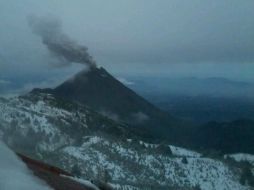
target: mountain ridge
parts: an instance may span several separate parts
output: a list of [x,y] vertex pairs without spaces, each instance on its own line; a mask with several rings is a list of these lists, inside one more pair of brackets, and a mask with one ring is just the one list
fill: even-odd
[[77,165],[83,179],[99,179],[103,181],[108,181],[115,189],[120,190],[124,189],[129,190],[158,189],[164,190],[171,189],[196,190],[198,188],[210,190],[224,189],[229,190],[249,190],[252,188],[245,184],[241,184],[239,180],[242,174],[242,168],[235,161],[231,163],[222,156],[214,158],[192,150],[165,143],[152,143],[142,140],[137,136],[130,135],[126,134],[125,127],[118,124],[113,121],[93,112],[82,105],[66,101],[62,101],[49,94],[37,93],[32,93],[25,96],[7,99],[0,99],[0,135],[4,141],[13,149],[33,158],[38,159],[69,172]]
[[[83,70],[54,89],[34,89],[30,94],[39,93],[47,93],[51,94],[58,99],[75,102],[90,107],[98,113],[119,123],[126,124],[128,130],[138,129],[140,136],[142,136],[155,142],[163,141],[195,149],[208,149],[208,151],[220,151],[224,153],[235,153],[239,152],[252,153],[254,152],[254,148],[249,147],[251,141],[247,140],[241,137],[247,136],[251,138],[254,136],[252,126],[251,128],[252,123],[248,124],[245,130],[241,130],[241,123],[234,123],[234,125],[227,123],[216,123],[216,128],[214,129],[209,123],[198,125],[191,122],[178,119],[171,116],[153,105],[132,90],[125,86],[111,75],[103,68],[94,68],[88,71]],[[223,133],[226,138],[223,142]],[[234,140],[234,143],[230,143],[229,140]],[[217,137],[215,131],[219,132]],[[141,134],[143,130],[146,134]],[[223,127],[226,125],[231,127]],[[225,135],[229,133],[231,135]]]
[[94,68],[88,71],[83,70],[53,89],[36,89],[32,90],[32,93],[40,92],[53,94],[53,95],[70,101],[77,102],[90,107],[100,113],[118,122],[124,122],[131,126],[144,128],[156,136],[167,138],[167,134],[170,135],[170,132],[178,122],[178,120],[167,113],[161,110],[139,95],[135,92],[124,85],[110,74],[103,68]]

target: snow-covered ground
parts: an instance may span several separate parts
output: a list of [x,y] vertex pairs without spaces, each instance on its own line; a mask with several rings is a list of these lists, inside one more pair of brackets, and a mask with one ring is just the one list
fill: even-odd
[[3,190],[49,190],[51,189],[46,183],[42,181],[38,178],[34,176],[30,170],[28,170],[24,163],[8,148],[0,140],[0,154],[1,152],[0,161],[0,189]]
[[238,154],[233,154],[225,155],[225,157],[229,157],[234,159],[234,160],[238,162],[242,161],[246,161],[253,165],[254,167],[254,155],[243,153],[236,153]]
[[[111,135],[112,129],[110,125],[115,129],[123,126],[116,124],[112,125],[111,122],[98,124],[97,120],[99,116],[93,113],[88,109],[76,105],[71,109],[67,109],[57,103],[55,99],[49,95],[41,95],[37,97],[32,97],[4,99],[0,99],[0,137],[12,147],[26,153],[29,149],[30,154],[35,155],[38,159],[42,159],[70,171],[76,164],[80,169],[80,171],[85,179],[97,179],[108,181],[117,189],[156,189],[185,188],[190,189],[196,187],[206,190],[246,190],[251,188],[240,184],[240,169],[225,164],[223,160],[208,158],[197,152],[180,147],[169,145],[165,146],[172,151],[167,151],[164,146],[161,150],[160,145],[145,142],[131,136],[125,139],[124,134],[120,135]],[[253,163],[253,155],[248,155],[237,154],[229,156],[233,156],[236,160],[247,159]],[[102,131],[106,127],[111,130]]]
[[[118,184],[122,181],[126,182],[126,189],[136,183],[142,182],[144,184],[156,184],[167,189],[172,186],[187,187],[193,187],[198,186],[202,189],[224,190],[225,189],[236,190],[249,188],[240,185],[238,176],[227,166],[223,162],[209,158],[200,157],[200,154],[177,147],[173,147],[178,150],[179,156],[168,156],[156,154],[156,148],[146,148],[145,152],[141,153],[131,146],[127,148],[124,144],[112,142],[101,138],[100,141],[89,140],[89,144],[85,143],[80,147],[70,146],[63,149],[61,154],[70,161],[71,159],[73,163],[78,162],[84,167],[85,165],[84,172],[94,172],[96,177],[102,169],[109,172],[114,184]],[[183,158],[186,158],[187,162],[183,162]],[[98,139],[98,137],[94,137],[93,139]],[[112,158],[118,159],[114,161]],[[117,189],[118,185],[114,185]],[[64,158],[62,161],[65,162]]]
[[170,144],[170,148],[173,154],[174,155],[179,156],[194,157],[201,157],[201,154],[197,152],[189,150],[184,148],[178,147],[171,145]]

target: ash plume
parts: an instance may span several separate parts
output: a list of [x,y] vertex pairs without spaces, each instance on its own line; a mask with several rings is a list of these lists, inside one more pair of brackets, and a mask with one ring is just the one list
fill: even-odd
[[66,64],[77,63],[83,64],[89,67],[90,68],[96,68],[96,63],[93,58],[88,52],[88,48],[79,44],[73,40],[62,31],[62,23],[57,19],[53,19],[45,18],[34,16],[30,16],[26,19],[28,19],[28,23],[32,30],[35,34],[41,37],[42,41],[42,42],[52,54],[60,60],[62,64]]

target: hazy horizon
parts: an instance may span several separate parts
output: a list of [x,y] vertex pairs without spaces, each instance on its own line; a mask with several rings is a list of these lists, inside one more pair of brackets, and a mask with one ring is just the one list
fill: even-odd
[[254,81],[254,32],[253,13],[254,1],[249,0],[243,1],[232,0],[214,1],[203,0],[185,1],[172,0],[168,1],[120,1],[112,0],[105,2],[96,0],[92,1],[66,1],[47,0],[41,2],[29,0],[25,0],[21,2],[12,0],[0,2],[0,23],[1,28],[0,35],[0,90],[16,81],[25,89],[30,89],[36,85],[45,87],[48,85],[55,86],[83,68],[81,65],[72,63],[68,65],[59,66],[59,61],[54,58],[43,44],[40,38],[34,34],[27,22],[27,17],[33,15],[50,19],[57,19],[61,22],[63,32],[79,44],[88,47],[88,51],[97,62],[97,66],[104,66],[108,71],[117,76],[133,75],[138,76],[168,76],[175,78],[196,77],[200,78],[221,77],[238,81]]

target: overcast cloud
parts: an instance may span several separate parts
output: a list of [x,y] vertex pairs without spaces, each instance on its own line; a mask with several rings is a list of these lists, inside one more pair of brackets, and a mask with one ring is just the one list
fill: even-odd
[[115,73],[127,72],[132,73],[161,73],[177,75],[217,76],[242,77],[251,77],[254,66],[254,0],[191,0],[159,0],[155,1],[151,0],[84,0],[46,0],[42,1],[26,0],[19,1],[13,0],[0,0],[0,79],[4,80],[14,74],[23,76],[30,75],[38,75],[50,77],[62,72],[68,75],[77,72],[77,65],[70,68],[60,68],[52,67],[52,62],[58,62],[49,53],[42,43],[40,37],[33,34],[26,20],[27,16],[32,14],[60,19],[63,25],[63,31],[80,44],[88,47],[91,54],[99,65],[103,66]]

